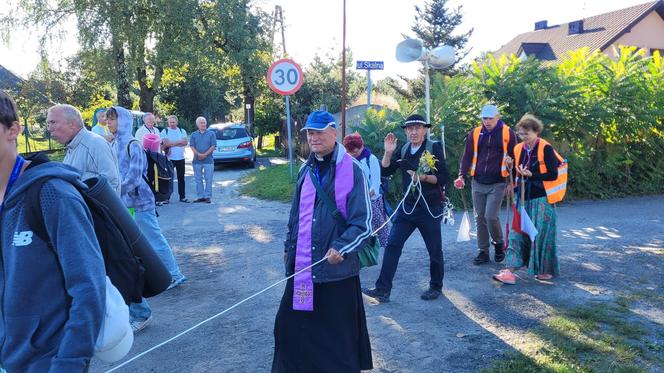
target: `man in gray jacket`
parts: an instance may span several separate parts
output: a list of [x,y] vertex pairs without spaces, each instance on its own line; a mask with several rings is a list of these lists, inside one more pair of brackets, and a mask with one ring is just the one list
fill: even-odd
[[116,192],[120,195],[120,187],[118,161],[115,152],[110,143],[100,136],[87,130],[84,125],[80,112],[73,105],[59,104],[49,108],[47,115],[48,130],[53,138],[58,142],[66,146],[66,153],[63,162],[73,167],[81,172],[81,179],[84,180],[101,175],[105,177]]
[[[363,248],[371,232],[371,209],[367,184],[360,164],[345,151],[344,147],[336,142],[337,132],[334,118],[328,112],[318,111],[310,115],[304,128],[311,151],[310,157],[300,170],[293,198],[285,247],[285,267],[287,275],[296,275],[288,281],[275,322],[275,349],[272,372],[313,372],[317,371],[356,372],[372,368],[371,350],[360,287],[358,251]],[[320,261],[314,268],[306,269]]]

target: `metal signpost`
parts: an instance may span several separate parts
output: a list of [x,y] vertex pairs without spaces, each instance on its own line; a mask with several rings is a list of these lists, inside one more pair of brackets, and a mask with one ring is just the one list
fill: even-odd
[[290,173],[291,181],[293,178],[293,153],[292,146],[291,123],[289,95],[293,94],[299,90],[303,83],[303,74],[299,65],[290,59],[281,59],[272,63],[267,73],[267,82],[270,88],[275,92],[285,97],[287,123],[288,149],[290,169]]
[[370,75],[371,70],[384,70],[384,61],[357,61],[356,66],[356,70],[367,70],[367,108],[371,107],[371,73]]

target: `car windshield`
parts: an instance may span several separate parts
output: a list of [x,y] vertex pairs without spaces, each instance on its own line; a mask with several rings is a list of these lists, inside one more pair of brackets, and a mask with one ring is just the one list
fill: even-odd
[[237,139],[241,138],[248,137],[246,130],[243,128],[223,128],[221,129],[217,128],[213,128],[216,135],[217,140],[228,140]]

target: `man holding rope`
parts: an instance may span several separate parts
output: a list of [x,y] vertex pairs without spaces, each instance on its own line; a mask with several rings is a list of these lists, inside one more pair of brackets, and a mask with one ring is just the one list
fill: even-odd
[[[365,289],[364,293],[384,303],[389,302],[392,283],[405,242],[417,227],[423,237],[430,259],[430,279],[429,288],[420,297],[424,300],[432,300],[438,298],[442,293],[444,270],[441,229],[440,224],[443,213],[442,188],[448,181],[448,173],[441,145],[426,138],[427,130],[430,126],[421,115],[410,115],[401,127],[405,130],[408,142],[401,150],[397,152],[397,140],[394,134],[390,133],[385,137],[384,144],[385,151],[381,164],[381,176],[390,176],[400,169],[402,178],[403,192],[408,194],[398,208],[385,251],[380,275],[373,289]],[[435,157],[435,164],[427,173],[418,172],[421,158],[426,151]],[[415,182],[415,191],[411,188]]]
[[309,158],[299,171],[289,219],[284,258],[287,277],[296,274],[287,283],[274,326],[275,348],[272,372],[355,372],[372,369],[371,349],[360,286],[358,250],[362,248],[371,232],[371,202],[361,166],[336,142],[337,131],[333,116],[326,111],[316,111],[309,116],[304,128],[311,151]]

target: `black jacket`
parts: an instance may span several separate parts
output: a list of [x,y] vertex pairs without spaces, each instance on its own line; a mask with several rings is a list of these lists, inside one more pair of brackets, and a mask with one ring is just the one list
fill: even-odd
[[[342,227],[322,200],[317,196],[314,208],[312,227],[312,263],[316,262],[322,258],[331,247],[339,251],[349,251],[344,261],[336,265],[332,265],[325,261],[313,268],[313,283],[333,282],[359,275],[359,263],[356,251],[364,247],[371,232],[371,204],[364,175],[361,167],[357,161],[353,159],[353,179],[354,186],[348,196],[347,205],[346,227]],[[291,210],[288,225],[288,231],[284,249],[287,255],[285,263],[287,276],[293,274],[298,235],[299,211],[300,195],[305,176],[314,165],[315,160],[312,153],[307,161],[299,171],[297,183],[293,196]],[[331,156],[325,159],[328,174],[320,185],[334,201],[334,179],[336,160],[340,152],[346,153],[343,147],[337,144]]]
[[[437,176],[437,184],[433,184],[422,182],[422,192],[430,208],[437,208],[442,207],[442,202],[440,197],[441,189],[447,185],[449,178],[448,170],[445,163],[441,144],[435,141],[432,146],[432,153],[436,159],[436,171],[431,170],[428,174]],[[402,190],[404,195],[411,181],[411,176],[406,172],[409,170],[417,170],[420,158],[425,150],[427,138],[415,154],[411,154],[410,145],[406,150],[404,159],[401,159],[401,152],[399,148],[393,153],[389,167],[381,167],[381,176],[392,176],[397,170],[401,170],[402,184]],[[405,202],[406,207],[411,209],[417,198],[417,194],[410,192]],[[417,206],[424,207],[423,202],[420,201]]]

